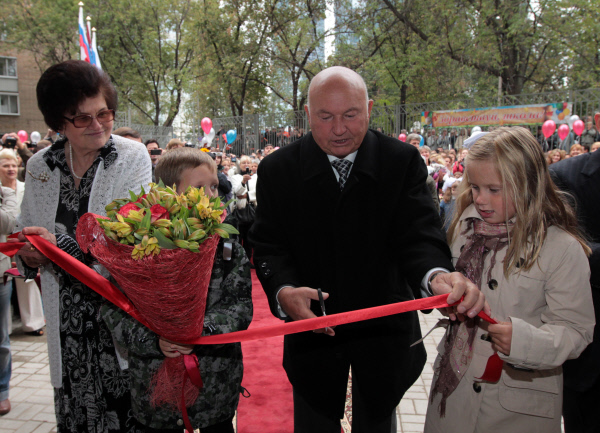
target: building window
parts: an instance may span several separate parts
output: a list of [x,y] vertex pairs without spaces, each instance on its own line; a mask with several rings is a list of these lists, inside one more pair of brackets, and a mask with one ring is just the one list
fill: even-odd
[[0,115],[19,115],[19,100],[18,95],[10,94],[0,94]]
[[0,57],[0,76],[17,77],[17,62],[15,58],[4,57]]

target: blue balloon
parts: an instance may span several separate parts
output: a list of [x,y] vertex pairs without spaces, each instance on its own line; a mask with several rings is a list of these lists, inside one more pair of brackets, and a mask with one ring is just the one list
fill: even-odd
[[424,140],[423,136],[419,135],[420,136],[420,140],[419,147],[423,147],[424,145]]
[[237,131],[232,129],[232,130],[227,131],[226,136],[228,145],[234,142],[237,137]]

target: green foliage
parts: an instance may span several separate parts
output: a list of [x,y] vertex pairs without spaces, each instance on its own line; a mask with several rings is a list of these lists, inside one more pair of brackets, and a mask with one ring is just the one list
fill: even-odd
[[3,0],[0,4],[0,16],[3,20],[3,30],[6,35],[6,40],[9,45],[21,50],[27,50],[33,53],[35,59],[41,72],[53,64],[66,60],[79,58],[78,29],[77,25],[78,9],[77,2],[70,0]]
[[[213,118],[273,111],[275,106],[301,110],[306,101],[308,83],[314,75],[327,66],[342,65],[355,69],[365,78],[370,95],[378,106],[469,98],[476,103],[497,95],[499,78],[503,94],[513,94],[595,86],[600,83],[600,14],[596,0],[420,0],[335,0],[335,28],[326,31],[322,23],[327,14],[325,0],[122,0],[88,0],[85,5],[85,14],[91,16],[96,27],[101,61],[118,88],[122,102],[134,108],[133,122],[170,126],[178,115],[189,125],[204,115]],[[7,45],[32,51],[41,69],[60,61],[78,57],[77,2],[62,0],[3,0],[0,6],[0,16],[5,17],[3,25]],[[335,54],[326,61],[323,55],[325,38],[335,34]]]

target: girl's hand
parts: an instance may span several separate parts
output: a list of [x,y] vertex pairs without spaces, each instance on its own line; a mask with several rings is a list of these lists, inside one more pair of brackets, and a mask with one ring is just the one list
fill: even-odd
[[172,342],[160,336],[159,341],[159,346],[161,350],[165,357],[170,358],[174,358],[178,357],[182,355],[187,355],[191,354],[194,346],[192,345],[188,345]]
[[492,348],[496,351],[500,352],[507,356],[510,356],[510,351],[512,339],[512,322],[498,322],[498,324],[489,324],[488,329],[489,334],[491,338],[492,344]]

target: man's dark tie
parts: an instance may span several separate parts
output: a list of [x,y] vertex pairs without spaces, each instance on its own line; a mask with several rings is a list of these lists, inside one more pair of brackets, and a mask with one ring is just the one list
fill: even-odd
[[343,189],[349,174],[352,164],[353,163],[345,159],[337,159],[332,162],[332,166],[335,168],[339,175],[339,182],[340,190]]

